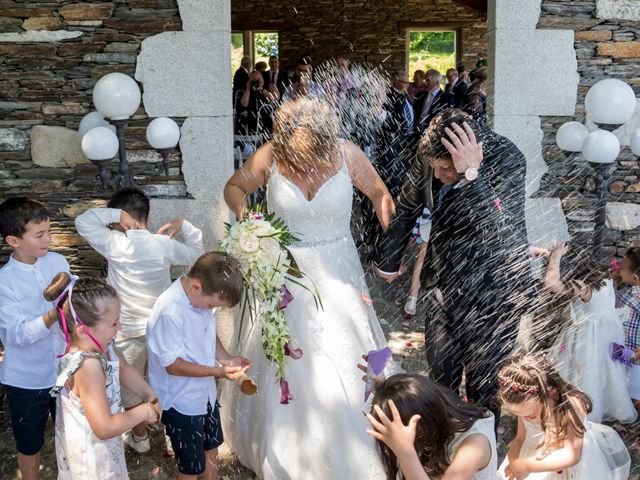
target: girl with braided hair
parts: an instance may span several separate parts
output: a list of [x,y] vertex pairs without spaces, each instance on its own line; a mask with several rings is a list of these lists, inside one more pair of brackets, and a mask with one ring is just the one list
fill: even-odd
[[511,480],[557,480],[580,479],[621,480],[629,478],[630,458],[625,446],[616,432],[610,427],[588,421],[585,416],[592,410],[591,400],[585,393],[561,378],[550,362],[539,356],[528,354],[517,354],[505,363],[498,375],[499,386],[498,399],[505,409],[518,417],[517,433],[499,470],[500,478]]
[[[52,281],[43,294],[48,301],[54,301],[58,323],[66,341],[66,347],[58,368],[59,375],[51,394],[57,396],[55,438],[59,480],[112,480],[128,479],[122,439],[120,435],[140,423],[155,423],[159,421],[161,411],[154,392],[134,368],[114,354],[112,344],[119,329],[120,302],[114,289],[103,281],[91,278],[75,280],[66,273],[59,273]],[[120,397],[121,383],[147,402],[123,413]]]

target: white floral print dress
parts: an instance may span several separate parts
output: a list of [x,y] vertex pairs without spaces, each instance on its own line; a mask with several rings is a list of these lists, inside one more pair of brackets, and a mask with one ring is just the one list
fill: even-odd
[[112,414],[122,412],[119,378],[119,361],[110,346],[106,356],[92,352],[70,352],[61,359],[58,370],[59,374],[51,395],[57,395],[55,431],[55,441],[58,469],[58,480],[127,480],[128,476],[122,440],[120,434],[107,440],[100,440],[92,431],[79,398],[68,386],[68,380],[82,365],[86,357],[98,358],[103,368],[107,398]]

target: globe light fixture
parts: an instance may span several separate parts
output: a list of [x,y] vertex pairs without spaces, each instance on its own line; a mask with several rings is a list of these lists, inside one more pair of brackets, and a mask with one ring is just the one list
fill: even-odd
[[564,124],[559,128],[556,137],[556,142],[560,149],[570,152],[581,152],[585,139],[589,133],[589,131],[586,126],[578,122],[572,121]]
[[586,96],[585,105],[588,117],[601,128],[608,130],[612,130],[625,123],[632,117],[636,106],[636,99],[633,89],[626,83],[621,80],[615,79],[606,79],[600,81],[590,88]]
[[[178,143],[180,136],[180,129],[176,122],[169,118],[165,117],[161,117],[153,120],[148,126],[146,132],[146,137],[149,144],[161,154],[163,159],[162,163],[165,175],[169,176],[169,155]],[[179,173],[182,173],[181,168]]]
[[99,112],[106,118],[113,120],[128,120],[137,110],[141,101],[141,94],[137,83],[130,77],[122,73],[115,72],[103,76],[96,84],[93,91],[93,102]]
[[[632,88],[623,81],[616,79],[606,79],[598,82],[589,89],[585,98],[586,116],[586,127],[576,122],[569,122],[561,126],[556,135],[556,143],[562,150],[570,152],[581,152],[596,172],[594,179],[598,201],[596,209],[595,228],[593,242],[593,255],[600,260],[604,235],[606,216],[606,193],[611,187],[609,183],[609,168],[616,160],[621,150],[620,141],[613,132],[632,118],[636,107],[636,99]],[[630,143],[631,150],[636,155],[640,155],[640,128],[632,136]],[[613,182],[622,184],[621,190],[624,191],[624,182]]]
[[89,113],[84,116],[80,122],[78,130],[82,138],[88,131],[92,129],[100,126],[110,128],[115,134],[116,130],[115,127],[104,120],[104,116],[98,112],[94,111]]
[[[79,132],[83,141],[83,150],[88,158],[100,166],[100,176],[103,188],[133,186],[133,178],[129,171],[125,141],[125,128],[141,104],[140,88],[134,79],[122,73],[109,73],[99,79],[93,90],[93,101],[97,111],[84,115],[79,126]],[[174,121],[168,118],[159,118],[152,121],[147,130],[147,140],[162,155],[165,174],[169,174],[168,158],[171,151],[178,143],[180,136],[180,129]],[[109,169],[109,165],[115,153],[108,155],[114,147],[119,159],[118,173],[114,176]],[[104,130],[110,131],[111,135],[107,135]],[[88,136],[87,142],[83,140]]]
[[617,137],[612,132],[598,129],[588,134],[585,139],[582,152],[588,162],[598,164],[610,164],[615,162],[620,152],[620,143]]
[[99,167],[100,171],[100,177],[103,189],[106,190],[112,181],[112,175],[109,166],[111,161],[117,153],[119,149],[119,142],[115,133],[107,127],[99,126],[88,131],[82,138],[81,144],[82,150],[85,156]]

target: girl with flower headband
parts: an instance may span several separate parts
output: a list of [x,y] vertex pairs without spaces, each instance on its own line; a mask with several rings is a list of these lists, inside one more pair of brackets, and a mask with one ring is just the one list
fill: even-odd
[[498,398],[504,408],[518,417],[517,433],[510,445],[507,456],[499,469],[500,478],[511,480],[551,480],[574,479],[622,480],[627,479],[630,467],[630,457],[623,442],[615,431],[607,426],[590,422],[586,418],[592,407],[590,398],[583,392],[561,378],[550,363],[541,357],[527,354],[517,354],[503,366],[498,375],[499,387]]
[[[59,366],[59,375],[51,395],[57,395],[57,410],[55,430],[55,439],[59,480],[99,478],[128,478],[121,435],[139,423],[156,423],[159,419],[161,410],[153,391],[136,370],[114,354],[111,345],[119,329],[120,302],[114,289],[103,281],[95,279],[76,279],[65,273],[59,273],[43,293],[50,302],[56,299],[56,312],[60,328],[65,337],[66,347]],[[123,413],[120,397],[121,384],[148,402]]]

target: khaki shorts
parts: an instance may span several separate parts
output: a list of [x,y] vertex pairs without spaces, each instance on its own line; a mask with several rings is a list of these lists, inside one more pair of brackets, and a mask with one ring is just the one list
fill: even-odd
[[[136,337],[116,337],[115,344],[115,351],[137,370],[143,378],[147,379],[147,362],[148,356],[146,342],[146,335]],[[122,386],[121,389],[121,397],[124,408],[134,407],[143,402],[143,399],[134,394]]]

